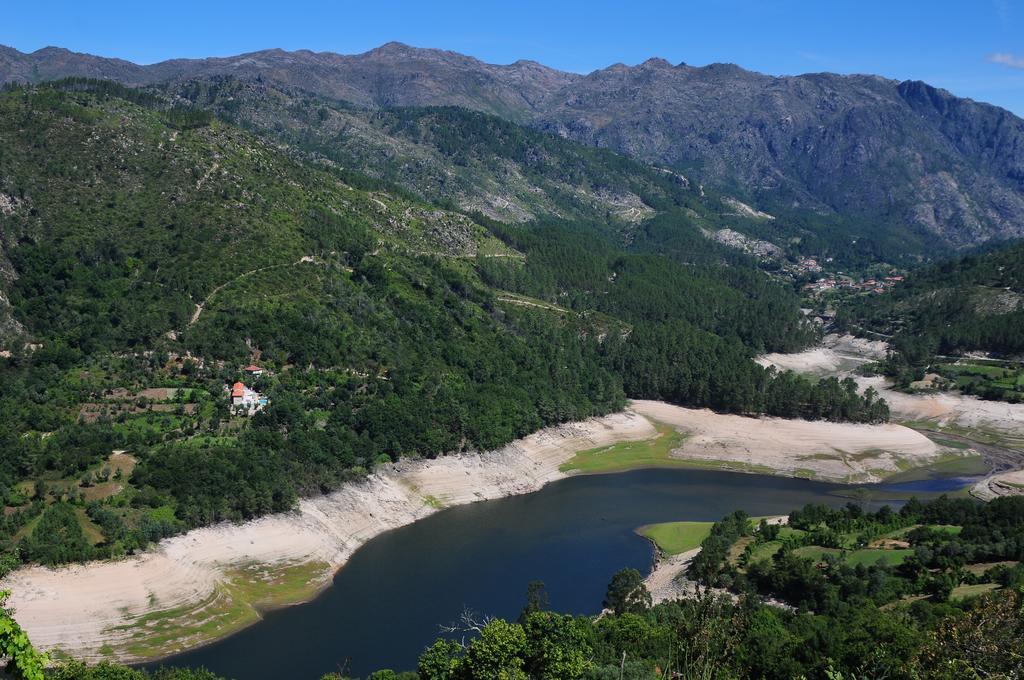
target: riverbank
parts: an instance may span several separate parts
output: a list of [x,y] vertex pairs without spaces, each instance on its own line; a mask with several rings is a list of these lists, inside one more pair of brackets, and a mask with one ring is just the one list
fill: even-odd
[[666,424],[679,434],[681,443],[667,454],[678,463],[695,467],[812,477],[841,481],[874,481],[908,466],[925,465],[951,453],[918,433],[901,427],[745,418],[639,400],[622,413],[541,431],[492,453],[441,457],[431,461],[405,461],[376,470],[365,482],[350,484],[327,496],[302,500],[297,510],[236,525],[224,524],[197,530],[161,542],[154,550],[124,560],[50,569],[32,566],[13,573],[1,586],[12,590],[16,617],[39,647],[82,659],[152,660],[220,638],[258,620],[263,609],[313,598],[361,545],[380,533],[411,523],[444,507],[532,492],[571,473],[560,469],[582,452],[590,454],[622,442],[652,442],[663,436],[654,423]]
[[943,435],[967,444],[965,451],[977,451],[994,469],[993,474],[973,487],[971,493],[984,501],[1000,495],[1024,494],[1024,487],[1014,482],[1006,483],[1003,476],[1024,469],[1024,405],[982,399],[952,391],[909,393],[895,390],[889,380],[881,376],[859,376],[853,373],[857,366],[883,358],[888,349],[887,343],[834,334],[825,337],[821,345],[798,353],[762,355],[757,361],[763,365],[818,376],[853,377],[861,390],[873,387],[889,405],[892,421],[933,434],[932,438],[941,442]]
[[971,494],[984,501],[989,501],[1001,496],[1024,494],[1024,471],[1019,470],[1000,473],[985,478],[974,485],[971,489]]
[[449,456],[427,461],[404,461],[378,470],[364,482],[350,484],[331,494],[301,501],[296,511],[269,516],[241,524],[220,524],[164,540],[154,549],[126,559],[59,568],[29,567],[14,572],[1,585],[14,591],[10,601],[16,618],[39,648],[54,651],[55,658],[67,656],[85,660],[141,661],[159,658],[223,637],[257,620],[263,608],[301,602],[316,595],[358,547],[378,534],[419,520],[444,507],[534,491],[565,474],[557,468],[580,450],[622,441],[649,439],[657,434],[652,423],[636,413],[626,412],[543,430],[492,453]]
[[674,459],[694,466],[766,474],[776,474],[845,483],[874,483],[905,470],[922,467],[950,458],[964,455],[962,451],[942,447],[918,432],[902,426],[890,424],[872,425],[775,418],[752,418],[734,415],[717,414],[708,410],[682,408],[661,402],[637,400],[630,405],[634,411],[655,421],[666,424],[685,434],[681,443],[671,454]]
[[[645,579],[645,585],[650,593],[654,604],[677,599],[699,596],[708,592],[737,599],[733,593],[721,588],[709,588],[687,577],[686,573],[692,561],[702,551],[700,546],[692,547],[680,552],[673,552],[670,545],[659,539],[657,533],[658,527],[669,527],[675,523],[666,523],[641,528],[637,531],[652,541],[655,551],[655,563],[650,573]],[[750,518],[755,523],[763,518],[770,524],[788,525],[788,516],[773,516],[761,518]],[[713,523],[682,523],[686,524],[707,524],[706,530],[699,533],[706,535]],[[791,609],[788,605],[772,600],[767,600],[771,604]]]
[[883,359],[888,351],[888,346],[885,342],[868,340],[850,335],[831,334],[824,337],[820,345],[795,353],[774,353],[763,355],[756,360],[763,366],[773,365],[780,369],[820,377],[834,376],[843,374],[853,370],[862,364]]

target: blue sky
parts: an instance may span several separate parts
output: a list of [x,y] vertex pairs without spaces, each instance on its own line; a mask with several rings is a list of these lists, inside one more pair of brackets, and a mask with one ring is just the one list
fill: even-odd
[[1024,116],[1024,0],[717,0],[548,2],[511,2],[423,0],[417,2],[288,0],[233,2],[178,0],[174,2],[68,1],[8,2],[0,17],[0,42],[28,52],[48,45],[146,63],[177,57],[221,56],[271,47],[356,53],[394,39],[418,46],[451,49],[499,64],[525,58],[570,71],[585,72],[619,62],[634,64],[653,56],[696,65],[726,61],[773,75],[810,72],[873,73],[897,79],[919,79],[948,89],[956,94],[995,103]]

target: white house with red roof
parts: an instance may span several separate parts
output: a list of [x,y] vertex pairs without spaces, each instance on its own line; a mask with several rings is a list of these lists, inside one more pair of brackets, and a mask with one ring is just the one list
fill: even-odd
[[256,391],[248,387],[242,381],[236,381],[230,389],[230,398],[232,407],[237,410],[245,412],[246,415],[252,415],[259,411],[267,405],[268,400]]

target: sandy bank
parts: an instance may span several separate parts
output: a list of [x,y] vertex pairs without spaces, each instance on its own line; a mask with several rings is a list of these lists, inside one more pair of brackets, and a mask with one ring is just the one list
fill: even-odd
[[797,353],[788,354],[778,353],[767,354],[757,358],[757,362],[763,366],[775,365],[779,369],[820,376],[838,375],[850,371],[862,364],[884,358],[887,351],[887,343],[879,341],[872,341],[848,335],[830,334],[824,338],[819,346]]
[[142,659],[169,654],[226,635],[259,619],[255,605],[292,603],[309,597],[326,584],[359,546],[380,533],[418,520],[442,507],[536,491],[548,482],[566,476],[558,468],[580,451],[623,441],[648,440],[660,436],[649,418],[669,424],[687,435],[671,456],[695,462],[695,466],[862,482],[877,480],[908,465],[926,465],[945,452],[921,434],[896,425],[871,426],[732,416],[639,400],[627,412],[541,431],[494,452],[443,457],[432,461],[405,461],[378,471],[363,483],[350,484],[331,494],[301,501],[297,510],[237,525],[224,524],[197,530],[161,542],[151,551],[124,560],[53,569],[32,566],[13,573],[0,587],[12,589],[16,617],[40,648],[59,649],[80,659]]
[[[1011,404],[1004,402],[983,400],[973,396],[952,392],[909,394],[893,390],[888,379],[879,376],[869,377],[853,376],[861,389],[874,387],[889,405],[893,419],[899,421],[928,421],[939,426],[989,430],[1009,438],[1024,441],[1024,404]],[[887,350],[887,343],[834,334],[825,337],[821,345],[798,353],[788,354],[769,354],[758,357],[757,362],[764,366],[774,365],[778,368],[818,376],[847,377],[858,366],[884,357]]]
[[[234,601],[243,589],[237,581],[241,569],[261,566],[263,575],[298,565],[316,565],[307,575],[311,592],[325,584],[359,546],[378,534],[425,517],[441,507],[529,492],[565,475],[557,469],[577,451],[619,441],[650,438],[657,433],[650,422],[630,411],[541,431],[492,453],[452,456],[429,461],[406,461],[326,496],[303,500],[297,510],[237,525],[226,524],[200,529],[161,542],[154,550],[120,561],[100,562],[57,569],[34,567],[18,570],[1,585],[12,590],[15,615],[40,649],[59,649],[79,659],[129,659],[166,654],[218,637],[255,619],[251,603]],[[245,582],[245,592],[251,592],[253,583]]]
[[949,453],[918,432],[896,424],[869,425],[769,418],[755,418],[717,414],[707,410],[687,409],[659,402],[634,401],[631,408],[637,413],[673,426],[688,435],[679,449],[671,454],[676,458],[713,463],[727,462],[739,470],[809,477],[848,483],[881,481],[884,477],[910,467],[922,467]]
[[891,389],[887,380],[879,376],[855,378],[861,388],[874,387],[888,403],[894,419],[909,421],[929,421],[940,426],[955,426],[969,429],[974,428],[990,430],[1024,442],[1024,404],[1012,404],[1007,402],[984,400],[971,395],[965,395],[954,392],[939,392],[928,394],[908,394]]
[[1024,495],[1024,471],[1016,470],[990,476],[980,481],[971,488],[971,494],[979,499],[987,501],[1003,496]]
[[652,602],[656,604],[661,602],[694,596],[701,591],[701,586],[696,582],[685,577],[685,573],[695,556],[700,552],[700,547],[695,549],[660,559],[645,580],[645,584],[652,597]]

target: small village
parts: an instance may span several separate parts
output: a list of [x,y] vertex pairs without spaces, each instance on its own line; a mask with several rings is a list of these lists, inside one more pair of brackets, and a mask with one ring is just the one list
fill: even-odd
[[863,278],[858,280],[853,277],[837,274],[804,284],[803,292],[817,295],[836,290],[855,293],[882,294],[904,280],[904,275],[894,275],[876,278]]
[[703,230],[706,236],[722,244],[742,251],[757,258],[764,263],[774,263],[769,273],[783,280],[797,282],[808,279],[813,279],[801,286],[802,292],[806,295],[816,296],[833,291],[857,294],[882,294],[904,280],[904,276],[893,269],[886,275],[851,276],[829,270],[833,266],[834,258],[799,255],[787,255],[784,249],[769,241],[754,238],[727,227],[717,231]]

